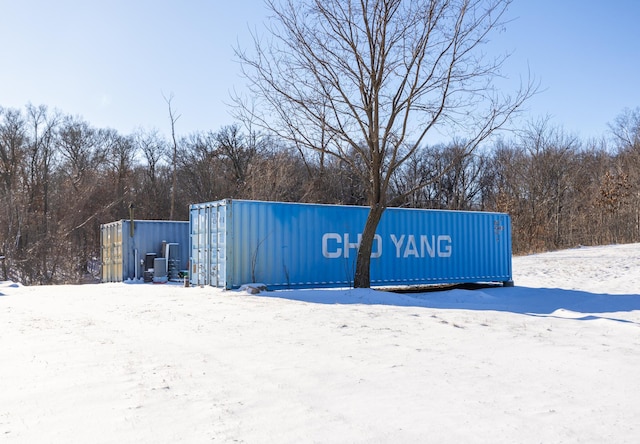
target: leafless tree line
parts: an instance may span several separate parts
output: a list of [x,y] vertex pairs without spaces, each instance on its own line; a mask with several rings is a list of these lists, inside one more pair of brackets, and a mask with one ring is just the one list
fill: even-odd
[[[356,151],[344,154],[352,159],[347,163],[236,124],[169,140],[158,131],[140,130],[125,136],[114,130],[94,128],[83,119],[29,104],[25,109],[0,108],[0,258],[0,280],[10,279],[27,284],[47,284],[81,282],[99,274],[99,224],[129,218],[129,204],[134,203],[136,219],[169,219],[174,198],[174,219],[188,220],[188,204],[229,198],[367,205],[367,186],[353,170],[360,160]],[[611,125],[611,138],[585,142],[544,121],[534,123],[508,140],[492,141],[469,155],[464,139],[441,145],[420,147],[392,177],[388,200],[395,206],[443,209],[494,211],[508,212],[512,216],[514,253],[523,253],[576,246],[640,241],[640,109],[624,111]]]
[[457,143],[427,148],[409,162],[403,176],[396,177],[397,189],[402,190],[420,182],[429,184],[413,193],[402,204],[414,207],[465,210],[496,211],[510,213],[512,220],[514,253],[521,254],[587,245],[640,242],[640,110],[626,111],[611,125],[611,137],[607,139],[583,141],[554,126],[546,119],[531,124],[511,140],[501,140],[470,156],[461,155]]

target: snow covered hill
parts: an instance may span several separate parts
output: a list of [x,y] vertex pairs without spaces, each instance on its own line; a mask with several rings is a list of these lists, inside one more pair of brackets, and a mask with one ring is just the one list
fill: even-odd
[[173,285],[104,284],[83,286],[25,287],[7,282],[0,283],[0,443],[164,443],[235,442],[258,443],[473,443],[639,442],[640,422],[640,244],[576,249],[514,258],[515,287],[400,294],[368,290],[316,290],[265,292],[258,295]]

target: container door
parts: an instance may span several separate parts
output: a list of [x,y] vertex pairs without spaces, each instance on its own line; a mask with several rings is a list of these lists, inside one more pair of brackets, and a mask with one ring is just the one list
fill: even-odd
[[217,219],[215,235],[216,239],[216,249],[215,253],[216,257],[215,280],[215,287],[226,287],[226,207],[225,205],[217,205]]
[[207,285],[218,287],[223,287],[225,282],[225,239],[225,206],[218,203],[210,203],[206,209],[206,222],[207,226],[206,233],[206,241],[203,249],[206,255],[206,275],[205,280]]
[[217,263],[217,236],[218,214],[218,207],[215,205],[210,205],[207,209],[207,220],[208,224],[207,237],[207,283],[213,286],[217,286],[218,282]]
[[191,282],[196,285],[209,285],[222,288],[225,284],[225,274],[226,270],[225,259],[226,244],[225,239],[225,206],[217,202],[194,205],[191,210]]
[[112,256],[114,265],[114,269],[113,282],[121,282],[123,279],[123,238],[122,240],[123,232],[123,228],[122,224],[117,224],[114,228],[113,251]]
[[204,263],[204,258],[203,249],[205,244],[204,240],[205,240],[203,231],[204,221],[204,216],[203,208],[199,206],[191,208],[190,220],[191,226],[191,252],[190,263],[191,261],[190,278],[193,285],[204,285],[204,271],[203,267]]
[[101,278],[102,282],[112,282],[111,278],[112,270],[111,256],[110,241],[110,232],[107,226],[103,225],[101,227]]
[[122,226],[119,222],[113,224],[103,225],[101,228],[101,250],[102,272],[102,282],[122,282],[122,268],[123,264],[122,251]]

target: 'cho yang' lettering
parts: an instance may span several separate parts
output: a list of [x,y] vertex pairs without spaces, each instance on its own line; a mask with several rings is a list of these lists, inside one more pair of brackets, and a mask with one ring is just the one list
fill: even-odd
[[[390,238],[396,258],[447,258],[452,256],[452,239],[450,235],[401,235],[391,234]],[[358,234],[355,243],[349,233],[325,233],[322,237],[322,253],[325,258],[331,259],[355,257],[361,242],[362,235]],[[383,239],[379,234],[375,234],[371,257],[378,258],[382,256],[383,250]]]
[[411,258],[409,257],[421,258],[429,257],[433,258],[437,257],[444,258],[450,257],[452,252],[452,241],[450,235],[433,235],[429,236],[425,235],[421,235],[417,237],[414,235],[404,235],[397,236],[391,233],[390,237],[395,247],[396,258]]
[[[351,249],[355,250],[356,255],[361,242],[362,234],[358,234],[356,242],[352,242],[348,233],[341,234],[337,233],[325,233],[322,238],[322,253],[325,258],[333,259],[336,258],[349,258]],[[382,239],[380,235],[376,234],[374,238],[374,242],[371,255],[372,258],[377,258],[381,256],[382,252]]]

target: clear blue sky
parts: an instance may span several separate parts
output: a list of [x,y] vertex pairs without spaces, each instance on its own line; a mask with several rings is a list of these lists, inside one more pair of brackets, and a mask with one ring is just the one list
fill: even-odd
[[[56,0],[0,0],[0,106],[22,108],[28,103],[45,105],[83,118],[96,127],[111,127],[126,135],[137,128],[169,130],[168,110],[162,95],[173,95],[173,110],[180,115],[176,128],[178,134],[217,129],[233,122],[227,106],[230,91],[243,85],[232,47],[249,42],[249,28],[260,28],[267,15],[261,0]],[[493,37],[489,50],[513,52],[503,73],[516,83],[530,71],[541,84],[541,91],[529,104],[525,119],[550,115],[553,123],[584,139],[604,135],[608,124],[626,107],[634,108],[640,105],[640,0],[515,0],[508,13],[513,20],[503,32]]]

